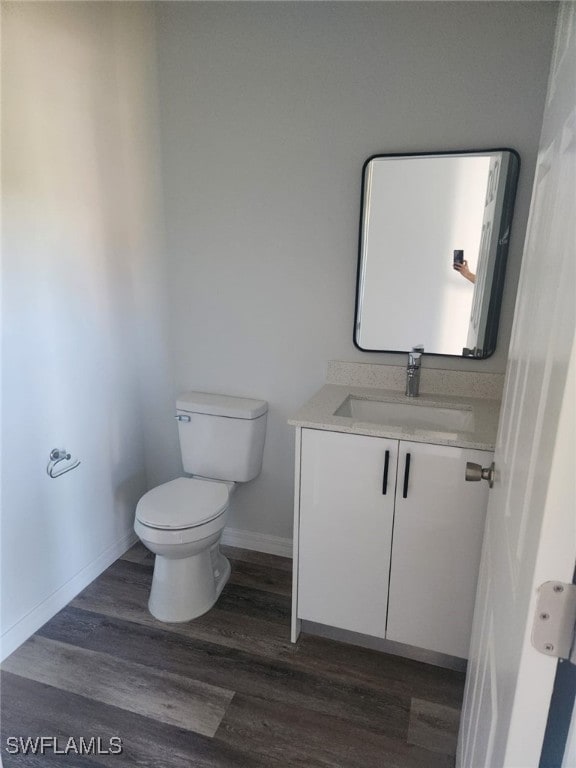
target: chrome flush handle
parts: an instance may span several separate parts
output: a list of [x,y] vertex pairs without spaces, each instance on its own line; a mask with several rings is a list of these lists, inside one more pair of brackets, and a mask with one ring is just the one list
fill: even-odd
[[493,488],[495,473],[495,465],[493,461],[490,466],[491,467],[484,468],[479,464],[471,462],[466,462],[465,479],[467,481],[474,481],[487,480],[490,488]]

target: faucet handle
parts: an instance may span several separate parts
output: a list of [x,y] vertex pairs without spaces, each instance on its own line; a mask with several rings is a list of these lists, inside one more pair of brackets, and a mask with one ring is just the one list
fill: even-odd
[[419,364],[420,359],[424,351],[424,345],[417,345],[412,348],[411,352],[408,353],[408,364],[410,365]]

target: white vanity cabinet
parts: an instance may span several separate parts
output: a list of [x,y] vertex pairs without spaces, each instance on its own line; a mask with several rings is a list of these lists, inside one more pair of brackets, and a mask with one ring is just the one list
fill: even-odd
[[306,620],[461,658],[467,657],[487,502],[488,484],[465,482],[464,475],[467,460],[489,466],[492,456],[491,452],[306,428],[301,430],[297,517],[298,528],[295,620]]
[[398,441],[336,432],[304,429],[302,433],[300,491],[300,521],[298,583],[298,616],[311,621],[377,637],[385,637],[386,614],[398,452]]
[[[489,467],[493,453],[449,446],[400,441],[389,593],[386,639],[466,659],[468,653],[488,496],[488,484],[465,482],[465,467],[468,460]],[[409,459],[409,472],[405,467]]]

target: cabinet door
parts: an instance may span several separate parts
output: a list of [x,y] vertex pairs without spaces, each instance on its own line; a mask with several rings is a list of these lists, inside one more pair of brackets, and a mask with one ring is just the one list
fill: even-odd
[[397,463],[398,441],[394,440],[308,429],[302,429],[299,557],[298,614],[299,618],[383,638],[385,634],[391,542]]
[[[488,486],[486,482],[465,482],[465,465],[468,460],[487,466],[493,461],[491,452],[400,441],[398,477],[392,551],[387,631],[387,639],[463,658],[467,658],[471,630],[487,503]],[[404,485],[408,455],[409,469],[405,494]]]

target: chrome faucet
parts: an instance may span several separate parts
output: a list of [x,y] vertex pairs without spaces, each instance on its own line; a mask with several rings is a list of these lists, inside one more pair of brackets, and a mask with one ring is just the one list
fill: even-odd
[[408,359],[406,371],[406,387],[405,394],[409,397],[415,397],[419,396],[420,373],[421,359],[424,352],[424,345],[419,345],[412,348],[411,352],[408,353]]

